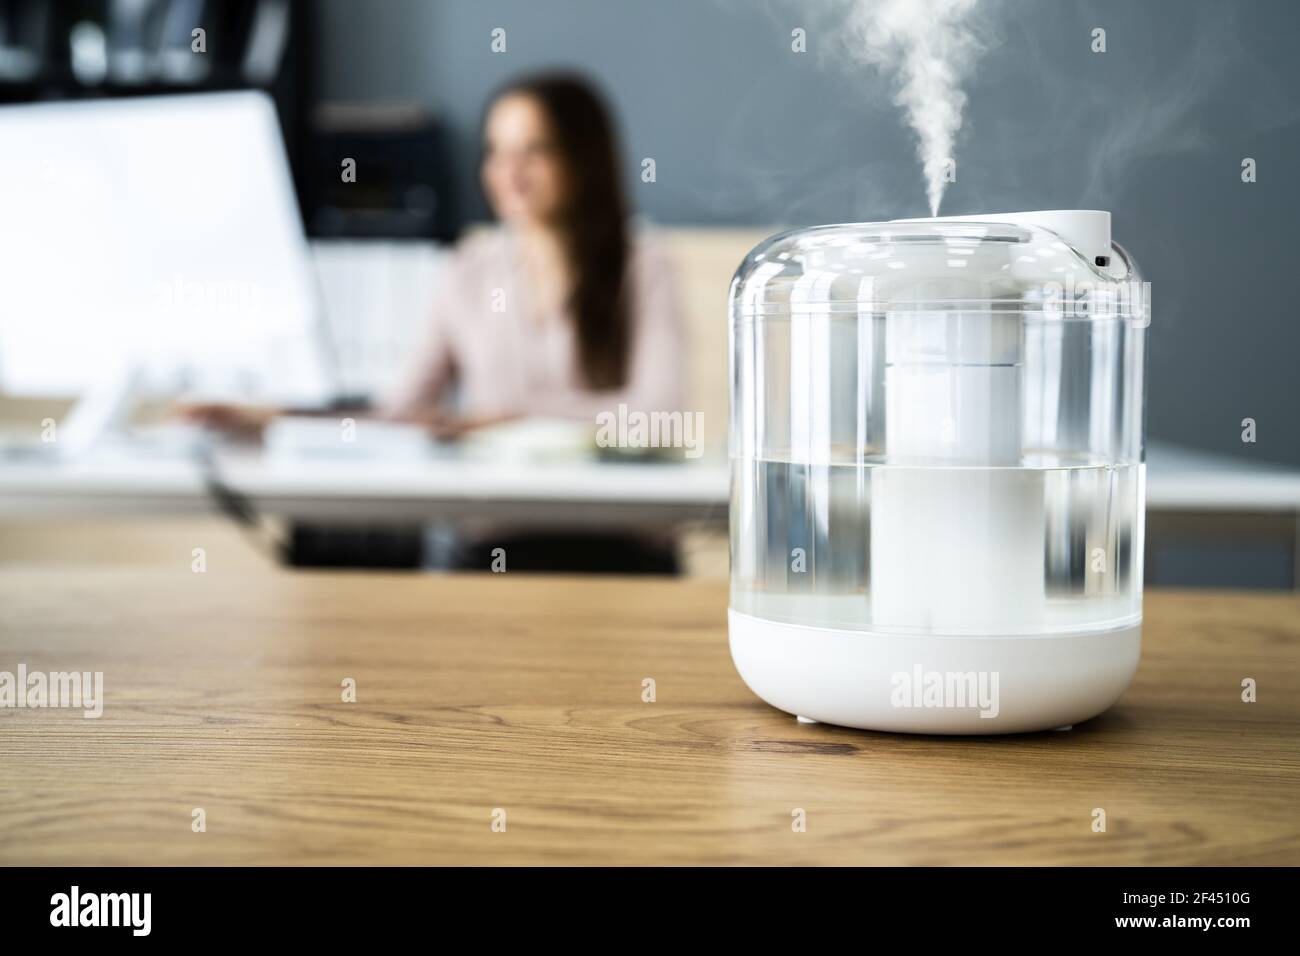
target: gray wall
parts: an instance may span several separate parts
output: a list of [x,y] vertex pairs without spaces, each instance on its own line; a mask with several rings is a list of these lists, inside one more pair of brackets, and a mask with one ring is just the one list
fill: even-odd
[[[1207,0],[982,0],[982,22],[993,42],[966,88],[970,100],[957,148],[958,176],[944,202],[943,213],[1067,207],[1112,209],[1116,237],[1134,253],[1153,284],[1154,318],[1148,387],[1150,436],[1219,452],[1300,463],[1299,385],[1300,317],[1290,282],[1299,274],[1293,233],[1300,210],[1300,3],[1290,0],[1230,3]],[[417,99],[440,111],[455,135],[460,201],[471,217],[484,215],[473,173],[478,115],[490,90],[520,70],[574,64],[602,81],[620,111],[631,187],[640,210],[659,223],[790,225],[928,214],[912,141],[882,79],[842,54],[846,39],[836,7],[823,0],[619,0],[328,0],[320,5],[320,85],[324,96],[340,99]],[[659,181],[644,185],[637,176],[640,158],[655,157]],[[492,54],[488,35],[495,26],[507,29],[508,53]],[[1258,421],[1258,444],[1242,445],[1240,421],[1249,416]],[[1258,162],[1258,183],[1242,184],[1239,164],[1248,155]],[[790,29],[808,29],[809,53],[790,52]],[[1092,28],[1107,29],[1107,53],[1090,52]]]

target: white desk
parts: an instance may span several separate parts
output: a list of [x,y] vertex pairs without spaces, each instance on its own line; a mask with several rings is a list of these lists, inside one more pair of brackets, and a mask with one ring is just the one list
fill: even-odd
[[[696,521],[725,526],[729,493],[728,463],[704,459],[686,464],[572,463],[500,463],[450,457],[418,462],[387,462],[334,460],[276,461],[248,452],[219,456],[221,479],[265,514],[302,520],[416,523],[433,519],[487,518],[532,524],[593,525],[626,524],[662,525]],[[176,459],[126,459],[62,463],[0,461],[0,517],[8,519],[76,514],[135,513],[194,513],[214,509],[198,464]],[[1157,444],[1148,454],[1148,509],[1154,511],[1256,512],[1300,515],[1300,469],[1209,455]]]
[[[593,525],[659,525],[698,521],[725,523],[729,483],[727,463],[662,464],[575,462],[559,464],[486,462],[449,457],[417,462],[387,462],[332,460],[274,461],[255,454],[227,453],[217,458],[221,483],[243,496],[261,513],[290,519],[341,522],[421,522],[433,519],[487,518],[532,524]],[[214,510],[212,499],[199,464],[178,459],[120,460],[68,463],[0,463],[0,517],[14,519],[54,515],[124,513],[190,513]]]
[[1147,495],[1149,510],[1300,513],[1300,469],[1271,462],[1255,462],[1246,457],[1230,457],[1211,454],[1175,445],[1153,443],[1148,446]]

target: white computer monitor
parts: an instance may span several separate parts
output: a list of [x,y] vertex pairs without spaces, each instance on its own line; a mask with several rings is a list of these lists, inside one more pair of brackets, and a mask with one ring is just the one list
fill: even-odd
[[127,367],[149,389],[294,404],[323,402],[335,391],[314,274],[273,103],[260,92],[237,92],[0,107],[0,393],[29,395],[75,395]]

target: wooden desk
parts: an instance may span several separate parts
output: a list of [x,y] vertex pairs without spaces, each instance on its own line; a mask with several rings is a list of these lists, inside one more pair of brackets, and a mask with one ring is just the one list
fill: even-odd
[[[0,710],[0,863],[81,864],[588,863],[959,864],[1300,864],[1300,599],[1204,593],[1149,593],[1144,658],[1135,683],[1116,709],[1072,732],[989,739],[909,738],[800,724],[754,699],[731,668],[725,637],[725,588],[721,583],[537,578],[514,575],[443,577],[274,573],[240,576],[183,572],[7,570],[0,574],[0,670],[103,670],[107,705],[99,721],[70,710]],[[1259,703],[1240,703],[1240,681],[1257,678]],[[340,684],[347,676],[357,680],[357,703],[342,703]],[[1095,807],[1108,813],[1107,833],[1091,832]],[[206,811],[206,833],[191,832],[192,809]],[[807,832],[791,832],[793,809],[806,810]],[[506,810],[506,832],[492,832],[493,808]],[[640,700],[647,676],[657,682],[655,703]]]
[[[234,451],[218,455],[221,482],[239,493],[261,514],[293,520],[346,524],[407,523],[476,519],[536,526],[648,526],[658,528],[690,521],[726,527],[730,467],[725,460],[705,459],[680,463],[606,463],[590,459],[540,463],[481,459],[452,453],[426,460],[404,461],[381,458],[280,460],[254,453]],[[0,460],[0,519],[22,519],[76,515],[187,515],[212,513],[215,504],[199,463],[182,458],[123,454],[77,462]]]

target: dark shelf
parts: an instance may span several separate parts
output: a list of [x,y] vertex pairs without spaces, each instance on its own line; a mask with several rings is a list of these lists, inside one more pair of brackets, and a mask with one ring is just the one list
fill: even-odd
[[[259,89],[273,97],[281,124],[301,206],[303,202],[303,157],[307,153],[314,94],[312,86],[314,45],[311,4],[305,0],[160,0],[147,6],[148,18],[127,28],[112,21],[108,0],[71,0],[53,4],[43,0],[0,0],[0,16],[6,28],[0,32],[11,51],[19,48],[42,64],[31,78],[0,78],[0,104],[168,95]],[[98,30],[103,39],[105,73],[110,74],[115,42],[124,30],[140,42],[131,45],[131,52],[150,58],[163,49],[184,50],[194,27],[206,30],[206,52],[208,71],[198,82],[174,81],[161,76],[134,83],[105,75],[103,82],[87,82],[73,69],[72,42],[74,28]],[[250,82],[242,66],[251,43],[269,38],[283,40],[278,62],[266,82]],[[196,18],[192,28],[187,18]],[[282,36],[274,27],[283,26]]]

